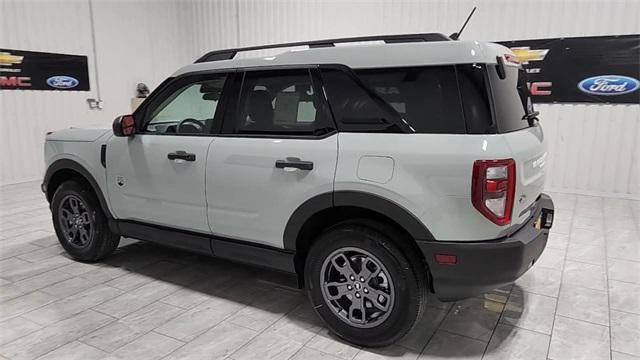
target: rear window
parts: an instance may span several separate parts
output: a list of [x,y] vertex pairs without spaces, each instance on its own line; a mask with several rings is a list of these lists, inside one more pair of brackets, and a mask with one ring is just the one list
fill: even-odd
[[458,64],[460,65],[371,69],[354,69],[358,79],[358,84],[345,72],[338,70],[322,70],[328,97],[341,131],[372,132],[376,131],[403,132],[401,124],[408,128],[408,132],[458,134],[490,134],[511,132],[529,127],[525,114],[533,112],[524,70],[505,65],[505,77],[500,79],[495,65],[477,64]]
[[491,110],[488,93],[488,85],[486,82],[486,66],[482,64],[467,64],[456,66],[461,99],[468,132],[470,134],[483,134],[496,133],[495,124],[492,119]]
[[505,66],[505,78],[501,79],[498,75],[497,70],[495,66],[487,66],[487,71],[493,97],[494,109],[498,132],[503,133],[515,131],[527,128],[529,124],[525,117],[526,113],[533,111],[526,82],[526,75],[524,71],[515,67],[509,66]]
[[356,70],[355,72],[365,85],[383,99],[418,133],[437,133],[464,134],[466,131],[454,66],[435,66],[429,67],[392,68],[369,70]]

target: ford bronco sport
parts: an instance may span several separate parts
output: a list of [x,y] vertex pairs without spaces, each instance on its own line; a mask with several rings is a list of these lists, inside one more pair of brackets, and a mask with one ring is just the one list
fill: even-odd
[[[48,199],[57,236],[68,254],[81,261],[96,261],[114,252],[121,236],[152,242],[296,274],[317,313],[331,330],[348,341],[365,346],[384,346],[407,334],[424,310],[428,291],[443,301],[463,299],[512,282],[533,265],[544,249],[553,218],[553,202],[543,192],[546,153],[543,133],[530,101],[524,72],[509,49],[495,44],[453,40],[441,34],[413,34],[305,42],[216,51],[177,71],[157,88],[132,115],[117,117],[111,130],[69,129],[48,134],[45,147],[47,169],[42,187]],[[237,57],[240,52],[286,47],[292,48],[275,56]]]

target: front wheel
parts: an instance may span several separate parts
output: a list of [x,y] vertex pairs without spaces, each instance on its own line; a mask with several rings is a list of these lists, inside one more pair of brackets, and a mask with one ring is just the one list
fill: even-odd
[[388,345],[398,340],[410,330],[422,314],[426,301],[426,272],[415,257],[405,255],[405,251],[396,242],[405,240],[400,233],[381,225],[363,222],[350,222],[336,225],[324,232],[314,243],[308,254],[305,266],[305,285],[314,309],[332,331],[349,342],[366,347],[376,347]]
[[74,258],[81,261],[96,261],[109,255],[116,249],[119,243],[119,235],[112,233],[108,226],[108,221],[94,193],[86,186],[75,180],[64,181],[56,190],[51,201],[52,216],[55,230],[60,243],[67,252]]

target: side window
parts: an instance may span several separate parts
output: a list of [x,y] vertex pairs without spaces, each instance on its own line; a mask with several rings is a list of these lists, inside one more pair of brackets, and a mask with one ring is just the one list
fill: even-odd
[[465,123],[460,102],[454,66],[432,66],[428,67],[389,68],[370,70],[356,70],[357,75],[366,85],[383,99],[418,133],[437,133],[462,134],[466,132]]
[[148,120],[144,131],[148,133],[167,134],[205,134],[211,131],[217,106],[226,80],[226,75],[221,75],[214,78],[193,82],[178,88],[149,113]]
[[329,103],[341,131],[352,132],[403,132],[403,129],[397,125],[401,120],[396,112],[380,99],[376,99],[375,95],[365,89],[358,83],[347,73],[338,69],[322,69],[322,76]]
[[291,70],[251,71],[245,73],[241,88],[241,93],[236,111],[235,122],[229,132],[237,134],[292,135],[321,135],[334,130],[324,100],[317,92],[310,73],[308,69]]

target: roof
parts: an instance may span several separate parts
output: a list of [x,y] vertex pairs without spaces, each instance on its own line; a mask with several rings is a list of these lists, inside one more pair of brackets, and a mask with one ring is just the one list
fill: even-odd
[[184,67],[175,72],[172,76],[177,76],[187,73],[200,71],[275,66],[319,64],[342,64],[355,69],[393,67],[478,63],[485,63],[496,64],[496,57],[511,52],[508,48],[497,44],[472,41],[435,41],[431,42],[420,42],[367,44],[295,49],[272,56],[249,58],[238,58],[195,63]]

